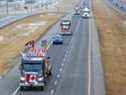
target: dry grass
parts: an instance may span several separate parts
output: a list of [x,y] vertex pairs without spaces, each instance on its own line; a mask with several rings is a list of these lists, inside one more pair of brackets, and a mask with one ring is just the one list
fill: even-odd
[[[59,7],[59,9],[58,13],[55,14],[57,15],[47,15],[46,12],[48,10],[42,10],[45,12],[44,16],[38,16],[30,17],[26,19],[19,21],[2,29],[0,29],[0,75],[4,75],[10,68],[13,64],[11,64],[10,61],[12,61],[12,63],[14,62],[12,60],[16,57],[14,56],[18,56],[20,51],[23,49],[25,43],[30,40],[33,39],[37,40],[40,36],[44,35],[51,26],[56,22],[57,22],[60,17],[64,14],[63,12],[68,10],[74,7],[79,1],[77,0],[64,0],[58,4],[57,7]],[[21,33],[25,33],[29,32],[29,29],[21,28],[17,28],[17,25],[24,25],[22,24],[28,25],[35,22],[37,19],[37,22],[47,22],[45,26],[34,27],[34,29],[32,30],[36,31],[32,33],[25,37],[21,36],[18,35],[21,35]],[[1,36],[5,37],[4,38],[2,42],[1,40],[2,38]]]
[[124,21],[126,21],[126,20],[125,16],[122,15],[111,9],[111,11],[103,2],[103,0],[93,0],[94,9],[94,13],[96,17],[96,21],[98,26],[101,38],[101,46],[102,58],[105,74],[107,90],[107,95],[126,95],[126,52],[126,25],[124,25]]
[[[4,74],[8,68],[9,67],[13,64],[6,64],[10,62],[10,60],[19,55],[19,53],[23,48],[25,43],[28,41],[33,39],[36,40],[41,36],[45,34],[43,33],[47,33],[46,32],[52,25],[58,21],[58,19],[64,14],[57,14],[53,16],[50,16],[46,14],[44,15],[39,16],[41,15],[39,15],[25,19],[21,21],[19,21],[9,26],[2,29],[0,29],[0,36],[4,37],[3,41],[0,41],[0,74]],[[35,27],[35,28],[36,29],[32,30],[36,32],[33,32],[27,36],[21,36],[21,33],[25,33],[29,32],[29,27],[28,29],[22,28],[17,28],[17,26],[28,25],[32,23],[37,23],[35,22],[36,20],[38,24],[39,23],[46,22],[46,24],[42,26]],[[32,25],[31,29],[31,31],[33,26]]]

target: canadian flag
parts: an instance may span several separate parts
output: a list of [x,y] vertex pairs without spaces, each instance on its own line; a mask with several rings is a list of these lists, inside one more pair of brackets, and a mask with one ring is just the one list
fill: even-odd
[[30,75],[29,78],[29,82],[35,82],[37,78],[36,75]]
[[39,51],[38,49],[37,56],[41,56],[44,57],[45,55],[45,50],[41,49]]

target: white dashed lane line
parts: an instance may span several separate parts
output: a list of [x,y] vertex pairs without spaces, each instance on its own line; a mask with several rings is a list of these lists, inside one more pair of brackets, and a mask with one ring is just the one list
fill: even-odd
[[61,66],[63,67],[64,65],[62,62]]
[[60,74],[59,75],[58,73],[57,78],[60,78]]
[[54,89],[51,89],[50,94],[53,95],[54,93]]
[[58,81],[56,79],[54,82],[54,85],[57,85]]
[[66,58],[64,58],[63,61],[64,63],[66,60]]
[[67,56],[67,52],[65,55],[65,58],[67,58],[68,54]]
[[61,72],[64,70],[61,68],[58,70]]

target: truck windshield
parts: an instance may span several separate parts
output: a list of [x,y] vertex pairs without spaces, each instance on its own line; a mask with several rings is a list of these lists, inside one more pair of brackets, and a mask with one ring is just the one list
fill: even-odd
[[31,64],[27,63],[29,64],[24,64],[23,67],[24,71],[27,72],[33,72],[40,73],[42,71],[42,67],[41,64]]

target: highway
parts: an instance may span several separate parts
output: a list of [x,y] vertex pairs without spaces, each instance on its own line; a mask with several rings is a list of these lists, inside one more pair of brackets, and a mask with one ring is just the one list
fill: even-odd
[[[54,74],[50,84],[49,85],[47,89],[47,91],[39,92],[38,91],[38,95],[44,93],[42,94],[49,95],[49,93],[53,93],[55,89],[57,91],[54,93],[58,93],[55,95],[59,95],[61,93],[61,95],[73,95],[72,93],[77,93],[81,93],[83,95],[83,93],[85,93],[84,95],[88,95],[86,93],[88,91],[86,87],[88,87],[86,84],[88,83],[87,67],[88,67],[88,32],[89,26],[88,19],[85,19],[85,20],[75,16],[74,18],[73,16],[73,22],[75,25],[73,25],[72,29],[74,33],[73,37],[64,37],[64,45],[62,46],[52,46],[49,51],[49,55],[51,58],[50,62],[53,64],[53,74]],[[21,93],[16,95],[18,95],[22,94],[23,95],[32,95],[37,94],[37,92],[35,91],[31,91],[29,92],[18,92]],[[74,86],[74,89],[73,89],[70,91],[71,88],[73,88]],[[83,41],[83,43],[80,43],[80,41]],[[69,94],[68,91],[69,91],[71,92]],[[75,88],[77,91],[75,92]],[[63,63],[64,67],[62,65]],[[82,90],[85,89],[85,91]],[[64,92],[61,92],[62,90]],[[76,25],[76,27],[74,26]],[[79,81],[79,85],[78,83]],[[85,85],[83,85],[84,83]],[[63,71],[65,72],[62,72]],[[65,85],[62,85],[63,84]],[[81,89],[81,92],[80,91]]]
[[[1,80],[0,81],[0,93],[3,93],[1,95],[91,95],[91,93],[93,93],[91,89],[93,72],[92,70],[93,66],[91,64],[91,51],[90,34],[91,30],[90,27],[90,23],[89,23],[91,18],[87,19],[84,19],[79,16],[75,15],[71,15],[72,19],[72,30],[71,30],[74,34],[71,36],[65,36],[63,37],[64,41],[63,45],[51,45],[51,46],[48,52],[48,56],[52,58],[48,61],[53,65],[53,76],[51,77],[49,82],[47,86],[45,87],[43,91],[38,90],[36,89],[30,88],[23,91],[20,91],[19,88],[19,79],[20,73],[17,65],[15,68],[11,71]],[[58,33],[60,31],[59,26],[59,21],[57,24],[52,27],[44,37],[40,38],[36,44],[37,45],[39,46],[42,39],[45,39],[50,38],[54,35]],[[85,1],[81,1],[80,4],[81,7],[85,5],[86,3],[86,6],[90,7],[91,2],[87,1],[89,0],[83,0]],[[17,63],[20,63],[20,58],[15,59],[16,64]]]
[[[74,33],[73,37],[64,37],[64,45],[58,46],[51,46],[51,48],[49,50],[49,54],[48,54],[51,58],[50,62],[53,64],[53,76],[51,81],[48,85],[43,92],[29,91],[22,91],[17,93],[16,95],[38,95],[42,94],[43,95],[47,95],[55,93],[55,95],[87,95],[88,87],[88,67],[88,46],[89,26],[88,19],[82,19],[79,17],[75,17],[77,16],[73,17],[74,22],[73,23],[75,22],[76,27],[72,27],[74,28],[72,29]],[[83,41],[81,44],[80,41]]]

